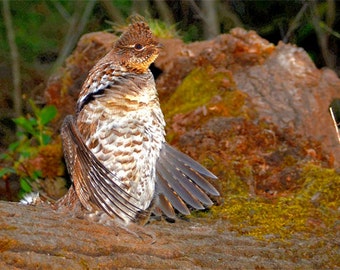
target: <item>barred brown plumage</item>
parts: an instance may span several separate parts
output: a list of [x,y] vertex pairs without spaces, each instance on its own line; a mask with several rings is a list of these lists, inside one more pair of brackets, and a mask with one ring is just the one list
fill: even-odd
[[188,205],[195,209],[202,209],[213,204],[207,194],[218,196],[218,191],[208,182],[207,178],[216,179],[214,175],[189,157],[168,145],[165,140],[165,122],[160,106],[153,76],[148,66],[157,58],[160,48],[159,44],[144,21],[139,20],[131,24],[114,45],[112,50],[93,67],[84,83],[78,99],[76,116],[67,116],[64,121],[61,132],[66,163],[73,185],[67,195],[59,201],[59,205],[69,205],[70,201],[79,199],[83,207],[91,212],[101,211],[113,218],[118,218],[127,224],[131,221],[143,223],[147,221],[151,211],[161,210],[164,214],[173,218],[175,214],[174,208],[181,213],[186,215],[190,213]]

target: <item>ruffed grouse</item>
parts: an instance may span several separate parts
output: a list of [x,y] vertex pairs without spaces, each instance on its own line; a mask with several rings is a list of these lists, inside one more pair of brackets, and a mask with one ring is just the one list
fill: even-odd
[[160,213],[160,209],[165,215],[173,218],[175,214],[174,208],[185,216],[190,213],[189,208],[200,209],[213,204],[207,194],[218,196],[218,192],[205,178],[216,179],[214,175],[188,156],[168,145],[165,140],[164,119],[160,106],[153,76],[149,69],[150,64],[157,58],[161,46],[153,36],[147,24],[142,19],[132,23],[114,45],[112,50],[93,67],[83,85],[77,103],[76,116],[67,116],[62,126],[62,134],[64,153],[68,171],[74,184],[65,198],[78,197],[83,207],[92,212],[104,212],[111,217],[121,219],[125,225],[132,221],[142,223],[146,222],[151,211]]

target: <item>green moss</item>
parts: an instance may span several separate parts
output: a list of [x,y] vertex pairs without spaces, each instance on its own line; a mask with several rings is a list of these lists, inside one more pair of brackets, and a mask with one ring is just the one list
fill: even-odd
[[313,207],[314,213],[315,218],[321,219],[326,226],[335,226],[339,219],[340,215],[339,208],[340,210],[340,175],[332,169],[326,169],[315,166],[309,165],[305,170],[302,176],[304,182],[302,187],[296,195],[296,199],[302,207],[308,202]]
[[298,232],[303,233],[307,236],[313,233],[323,233],[334,230],[338,226],[340,202],[340,176],[332,169],[321,168],[313,165],[306,165],[303,173],[300,179],[301,187],[296,193],[283,197],[277,198],[275,201],[260,197],[251,197],[247,195],[248,187],[238,178],[234,177],[222,187],[224,200],[224,205],[211,208],[213,215],[227,219],[231,222],[231,229],[236,231],[241,234],[263,239],[269,236],[281,239],[289,238],[293,234]]
[[297,162],[297,161],[293,156],[289,155],[288,155],[284,157],[284,165],[287,166],[292,166],[296,164]]
[[[246,95],[240,91],[236,90],[235,84],[230,73],[226,71],[217,71],[213,66],[208,66],[206,67],[200,67],[193,69],[183,81],[181,85],[177,88],[175,92],[167,102],[162,106],[166,119],[171,119],[175,114],[182,113],[187,113],[201,106],[208,106],[207,110],[211,112],[216,112],[219,114],[226,116],[238,116],[243,112],[242,108],[245,102]],[[214,96],[215,100],[211,101]]]
[[164,22],[163,22],[159,20],[153,19],[148,21],[150,27],[153,34],[158,37],[160,38],[164,38],[168,39],[173,38],[178,38],[179,36],[179,35],[176,30],[176,25],[170,25],[170,26]]

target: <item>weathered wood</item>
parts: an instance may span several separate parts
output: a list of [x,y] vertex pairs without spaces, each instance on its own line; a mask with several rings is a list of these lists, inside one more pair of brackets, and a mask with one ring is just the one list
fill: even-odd
[[203,268],[220,269],[291,269],[295,268],[314,269],[324,266],[331,259],[332,253],[336,255],[337,246],[331,239],[327,244],[321,245],[326,239],[293,240],[288,243],[272,243],[239,236],[228,230],[228,222],[223,220],[210,220],[193,218],[189,221],[179,220],[173,224],[163,221],[154,221],[144,227],[145,231],[155,234],[156,242],[152,243],[151,238],[141,233],[141,239],[121,229],[95,224],[83,219],[75,218],[67,214],[54,212],[49,206],[30,206],[20,205],[16,203],[0,202],[0,269],[104,269],[127,268],[179,269],[199,269]]

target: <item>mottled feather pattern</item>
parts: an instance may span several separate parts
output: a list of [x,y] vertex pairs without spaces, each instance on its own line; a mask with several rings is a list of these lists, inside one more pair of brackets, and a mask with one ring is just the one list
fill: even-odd
[[121,77],[126,75],[126,71],[122,67],[116,66],[113,64],[108,64],[102,61],[101,61],[90,71],[89,75],[84,83],[83,87],[77,102],[77,112],[80,112],[86,103],[90,102],[90,98],[94,98],[101,95],[101,91],[104,90],[111,85],[115,84],[117,80],[121,79]]
[[[81,135],[75,124],[75,120],[73,116],[67,116],[64,121],[62,128],[62,138],[71,141],[76,147],[71,151],[75,151],[76,161],[73,171],[69,171],[74,184],[74,188],[78,198],[81,202],[84,208],[91,212],[100,211],[104,211],[111,216],[120,218],[123,221],[131,220],[133,221],[136,216],[142,214],[142,210],[136,206],[138,200],[132,196],[122,187],[118,186],[119,180],[116,175],[105,167],[86,146],[81,137]],[[66,205],[65,200],[61,199],[61,204]],[[71,194],[74,189],[70,189]],[[67,162],[67,155],[65,155]]]
[[[113,218],[120,218],[124,223],[146,221],[151,211],[157,214],[163,213],[170,217],[175,217],[175,210],[186,215],[190,213],[190,209],[203,209],[214,204],[208,195],[219,196],[218,192],[206,179],[217,177],[189,157],[168,145],[165,140],[165,121],[160,107],[153,76],[148,68],[159,54],[159,45],[145,22],[138,21],[133,23],[114,45],[112,50],[93,67],[83,85],[77,104],[77,115],[66,117],[62,129],[62,135],[65,159],[74,186],[65,198],[69,200],[78,198],[85,209],[91,212],[101,211]],[[63,199],[61,204],[66,205]]]

